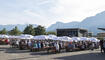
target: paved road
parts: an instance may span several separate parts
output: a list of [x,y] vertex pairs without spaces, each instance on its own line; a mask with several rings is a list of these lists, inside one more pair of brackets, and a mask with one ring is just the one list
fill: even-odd
[[105,54],[101,54],[99,50],[91,51],[90,50],[84,51],[71,52],[67,52],[56,54],[48,54],[45,52],[30,52],[27,50],[20,50],[12,48],[8,47],[10,46],[4,45],[0,45],[0,60],[105,60]]

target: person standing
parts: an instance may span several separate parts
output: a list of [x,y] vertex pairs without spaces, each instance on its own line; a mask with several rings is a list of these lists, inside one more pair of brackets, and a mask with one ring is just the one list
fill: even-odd
[[101,52],[102,54],[103,48],[103,40],[100,40],[100,42]]
[[105,40],[103,43],[103,48],[105,54]]
[[59,52],[59,43],[57,41],[54,45],[56,49],[56,52]]
[[16,45],[17,49],[19,46],[19,42],[20,41],[16,40]]
[[5,44],[8,44],[9,43],[7,38],[6,40],[5,38]]
[[32,43],[30,39],[27,43],[28,45],[29,50],[30,49],[32,45]]
[[90,47],[91,47],[92,52],[93,51],[95,47],[95,43],[93,42],[92,42]]

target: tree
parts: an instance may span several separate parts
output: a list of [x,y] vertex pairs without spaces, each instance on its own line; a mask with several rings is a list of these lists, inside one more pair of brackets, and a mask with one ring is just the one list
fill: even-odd
[[0,32],[0,34],[7,34],[7,31],[4,27]]
[[40,25],[38,26],[35,28],[34,27],[35,33],[35,35],[42,35],[46,34],[45,29],[43,26]]
[[35,33],[33,26],[34,25],[29,25],[24,29],[23,34],[27,34],[34,35]]
[[49,31],[51,32],[46,32],[47,35],[51,34],[56,35],[58,34],[55,32]]
[[22,33],[18,30],[17,26],[10,31],[9,32],[10,35],[20,35]]

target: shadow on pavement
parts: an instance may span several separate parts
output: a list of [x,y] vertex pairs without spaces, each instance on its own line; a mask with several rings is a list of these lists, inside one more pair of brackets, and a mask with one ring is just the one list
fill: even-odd
[[[59,55],[59,52],[58,54],[52,53],[47,53],[46,51],[36,52],[29,52],[29,50],[21,50],[14,48],[6,47],[2,47],[1,45],[0,50],[0,51],[4,51],[6,53],[18,53],[16,54],[21,53],[30,53],[28,54],[33,55],[33,57],[25,57],[13,59],[10,60],[18,60],[31,59],[37,59],[38,57],[39,56],[47,55],[45,56],[50,55]],[[62,60],[105,60],[105,54],[99,53],[89,53],[85,54],[81,54],[77,55],[66,56],[53,58],[51,59],[57,60],[55,59]],[[61,52],[64,53],[68,53],[66,52]],[[76,53],[76,52],[75,51],[75,53]],[[60,52],[60,54],[61,54],[61,53]],[[34,55],[35,55],[36,56],[34,56]]]
[[105,54],[99,53],[90,53],[88,54],[83,54],[70,56],[68,56],[53,58],[56,60],[56,59],[65,60],[105,60]]
[[23,60],[28,59],[26,60],[34,59],[34,60],[38,58],[36,57],[23,57],[25,58],[21,58],[11,59],[8,60]]
[[28,53],[30,51],[28,50],[21,50],[14,48],[9,48],[5,50],[5,53]]
[[4,51],[6,53],[28,53],[30,51],[28,50],[20,50],[16,48],[11,48],[10,46],[6,45],[0,45],[0,51]]
[[4,51],[8,48],[5,48],[1,47],[0,50],[0,51]]
[[0,45],[0,51],[4,51],[8,49],[8,47],[4,47],[8,45]]
[[[60,53],[56,53],[50,52],[49,53],[46,51],[42,51],[40,52],[31,52],[30,55],[53,55],[65,53],[71,53],[69,52],[61,51]],[[71,51],[74,52],[81,52],[79,51]]]
[[56,53],[48,53],[45,51],[41,51],[43,52],[31,52],[30,55],[52,55]]

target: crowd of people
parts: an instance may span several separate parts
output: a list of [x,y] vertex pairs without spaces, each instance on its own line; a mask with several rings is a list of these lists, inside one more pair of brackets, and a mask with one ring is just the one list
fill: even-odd
[[[98,40],[98,39],[93,37],[89,38],[85,37],[72,37],[72,38],[64,36],[63,37],[59,37],[52,35],[47,35],[49,36],[44,35],[36,36],[34,37],[30,35],[13,36],[9,36],[9,37],[5,35],[2,36],[1,34],[0,43],[1,45],[1,43],[6,44],[10,44],[11,47],[15,48],[19,48],[21,50],[28,49],[28,50],[37,52],[38,51],[44,51],[58,53],[56,52],[67,51],[65,52],[80,50],[90,50],[88,49],[93,50],[99,48],[100,45],[101,49],[101,53],[102,52],[104,51],[105,54],[105,42],[104,40]],[[7,38],[4,38],[5,37]]]
[[0,41],[0,45],[3,44],[1,45],[9,44],[9,39],[5,38],[1,38]]
[[68,52],[70,51],[81,50],[85,50],[89,49],[93,50],[99,48],[99,42],[84,41],[79,41],[75,42],[75,41],[70,42],[64,41],[60,41],[46,40],[42,41],[44,40],[36,41],[38,40],[11,40],[10,43],[12,47],[15,47],[20,49],[21,50],[26,49],[30,49],[30,51],[45,51],[50,52],[48,51],[57,52],[62,52],[60,51],[64,50]]

